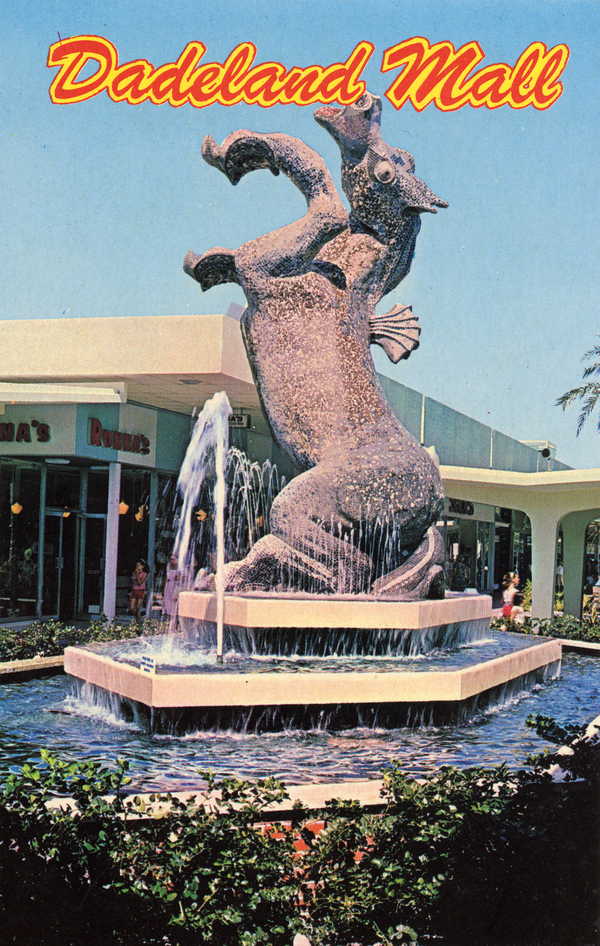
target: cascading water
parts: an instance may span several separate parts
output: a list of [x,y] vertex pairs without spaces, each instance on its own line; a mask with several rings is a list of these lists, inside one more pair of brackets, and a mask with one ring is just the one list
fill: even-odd
[[192,516],[208,472],[211,456],[214,463],[215,486],[214,495],[216,550],[215,577],[217,596],[217,663],[223,663],[223,609],[224,587],[224,522],[226,498],[225,463],[229,435],[228,420],[232,410],[226,392],[219,392],[206,402],[196,421],[191,439],[179,475],[178,488],[183,500],[174,549],[180,572],[189,577],[194,571],[194,553],[190,545],[192,530]]
[[[283,485],[274,465],[251,463],[239,449],[228,449],[228,419],[232,409],[224,392],[207,401],[196,421],[177,484],[180,500],[175,515],[177,526],[174,552],[185,589],[200,589],[182,597],[210,601],[213,611],[199,622],[191,619],[180,596],[180,620],[186,633],[70,649],[64,667],[86,685],[79,689],[87,701],[103,703],[106,693],[125,718],[135,718],[155,733],[234,730],[238,732],[419,726],[432,721],[456,720],[482,706],[505,701],[515,687],[530,686],[558,672],[560,646],[531,658],[524,652],[538,642],[512,642],[498,660],[503,644],[489,638],[490,599],[426,601],[417,621],[407,602],[381,601],[368,592],[368,584],[352,596],[320,595],[319,567],[299,592],[292,569],[283,567],[273,591],[228,596],[228,609],[259,602],[258,619],[245,622],[239,611],[225,624],[225,562],[243,559],[254,544],[270,531],[271,506]],[[357,525],[358,533],[332,519],[323,530],[370,555],[376,573],[384,572],[403,550],[398,525],[376,519],[371,526]],[[319,611],[333,604],[368,609],[358,621],[326,625]],[[287,604],[297,611],[309,601],[314,621],[282,619],[281,609]],[[275,621],[260,619],[271,601],[278,607]],[[372,618],[372,607],[394,608],[392,616]],[[139,676],[149,664],[154,680],[140,685]],[[480,669],[485,664],[503,664],[490,674]]]
[[[174,504],[173,515],[180,523],[179,529],[186,552],[186,563],[183,570],[188,577],[185,587],[193,587],[194,570],[210,569],[218,523],[223,522],[225,561],[235,561],[244,558],[259,539],[270,532],[270,514],[273,501],[286,485],[286,479],[269,459],[260,464],[250,460],[244,452],[231,445],[225,455],[226,508],[223,521],[215,508],[217,485],[210,436],[208,450],[204,450],[204,439],[199,436],[199,424],[205,419],[205,408],[199,417],[179,481],[179,489],[185,505],[180,509]],[[373,560],[373,576],[383,574],[401,554],[402,539],[400,527],[392,521],[383,521],[379,518],[368,524],[359,509],[358,524],[349,530],[332,518],[326,528],[331,535],[345,538],[350,546],[356,546]],[[297,576],[283,567],[271,590],[280,594],[295,593],[314,595],[321,594],[324,588],[317,574],[304,578],[298,588]],[[368,595],[372,575],[365,574],[358,594]],[[195,518],[194,511],[202,510],[200,522]],[[335,564],[328,558],[323,563],[330,568]],[[176,547],[177,556],[180,541],[178,536]],[[193,467],[192,476],[186,471]]]

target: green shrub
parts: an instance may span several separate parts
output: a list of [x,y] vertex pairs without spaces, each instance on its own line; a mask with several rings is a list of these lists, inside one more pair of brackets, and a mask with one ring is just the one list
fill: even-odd
[[[84,627],[73,627],[51,619],[43,622],[33,622],[25,627],[17,630],[9,625],[0,627],[0,662],[49,656],[57,656],[63,653],[65,647],[97,641],[106,641],[126,639],[135,635],[136,629],[129,624],[122,625],[101,618]],[[138,630],[146,636],[162,632],[157,621],[145,621]]]
[[453,767],[443,767],[438,774],[425,780],[415,780],[406,776],[395,762],[383,771],[385,808],[380,815],[367,815],[347,809],[343,802],[332,803],[325,813],[328,828],[317,836],[303,865],[306,879],[313,884],[306,896],[310,905],[311,943],[332,946],[343,946],[350,942],[392,944],[416,941],[415,928],[429,928],[441,889],[451,882],[458,861],[467,855],[481,858],[486,850],[491,851],[499,840],[498,819],[515,793],[516,785],[505,768],[459,770]]
[[600,643],[600,624],[592,623],[585,618],[581,619],[571,615],[556,616],[552,619],[541,619],[539,622],[539,632],[545,636],[578,640]]
[[526,622],[523,626],[502,617],[493,618],[491,624],[492,629],[523,633],[533,633],[549,637],[577,640],[600,643],[600,623],[593,623],[585,616],[581,619],[571,615],[561,614],[549,619],[537,619],[533,622]]
[[[288,798],[284,784],[274,779],[250,782],[203,773],[207,788],[189,802],[168,795],[126,798],[127,763],[117,762],[114,772],[94,762],[62,762],[43,752],[43,767],[24,766],[0,785],[0,942],[17,946],[30,941],[43,946],[190,946],[205,943],[217,946],[291,946],[295,931],[305,932],[313,946],[390,946],[438,936],[445,944],[490,942],[476,937],[494,921],[501,933],[512,923],[511,937],[494,942],[585,942],[595,916],[592,897],[597,856],[597,826],[588,808],[564,806],[544,769],[558,758],[549,753],[531,761],[535,768],[511,774],[504,766],[466,770],[445,767],[428,779],[412,780],[393,762],[383,772],[382,811],[368,814],[355,802],[332,800],[319,812],[295,808],[291,823],[264,825],[267,807]],[[573,786],[590,785],[581,801],[591,804],[598,791],[597,755],[589,743],[568,758]],[[546,737],[578,747],[581,731],[541,716],[529,720]],[[527,940],[525,927],[537,902],[544,934]],[[68,794],[76,808],[49,806],[49,802]],[[568,923],[556,924],[556,906],[573,912]],[[309,850],[299,855],[293,841],[301,836]],[[324,821],[324,830],[314,833],[309,825],[316,819]],[[521,913],[512,913],[515,897]]]
[[[263,833],[255,827],[265,806],[284,798],[284,788],[270,778],[253,784],[225,778],[219,785],[208,772],[206,791],[194,802],[182,802],[170,796],[151,796],[151,802],[169,805],[162,817],[148,817],[144,801],[138,797],[125,801],[120,790],[127,784],[126,763],[120,761],[114,773],[94,762],[64,763],[43,752],[46,770],[25,765],[20,775],[11,774],[0,792],[0,918],[6,942],[30,942],[23,929],[35,929],[35,943],[69,943],[177,944],[208,943],[247,946],[262,943],[289,945],[298,919],[294,906],[298,885],[294,878],[294,850],[287,832]],[[47,806],[48,802],[65,793],[74,799],[76,811]],[[218,807],[210,796],[217,791],[220,799]]]

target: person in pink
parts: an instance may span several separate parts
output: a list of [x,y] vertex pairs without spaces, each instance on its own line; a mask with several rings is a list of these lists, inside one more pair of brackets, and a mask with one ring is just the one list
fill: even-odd
[[134,615],[138,624],[140,623],[142,607],[146,594],[146,588],[149,568],[145,560],[139,559],[136,563],[132,576],[132,585],[129,598],[129,613]]
[[521,617],[524,617],[524,611],[522,607],[523,595],[519,593],[518,589],[519,585],[519,575],[515,572],[510,572],[504,576],[502,584],[503,589],[502,598],[502,616],[518,623],[522,623]]
[[178,602],[179,588],[181,575],[179,570],[177,557],[174,554],[170,559],[166,572],[166,578],[163,595],[162,614],[173,620],[176,619],[178,611]]

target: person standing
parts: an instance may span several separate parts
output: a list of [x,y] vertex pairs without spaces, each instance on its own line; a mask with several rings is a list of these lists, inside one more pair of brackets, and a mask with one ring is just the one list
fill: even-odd
[[129,599],[129,606],[128,610],[130,614],[134,615],[137,623],[141,623],[141,613],[146,594],[146,588],[149,571],[149,567],[143,559],[138,559],[135,566],[132,576],[132,584]]
[[505,574],[502,583],[503,592],[502,595],[502,611],[503,617],[510,619],[513,611],[514,603],[514,598],[518,591],[519,581],[519,575],[515,572],[510,572]]
[[162,614],[170,619],[175,626],[178,612],[178,600],[181,578],[181,574],[179,570],[177,557],[174,554],[170,559],[166,572],[166,579],[163,593]]

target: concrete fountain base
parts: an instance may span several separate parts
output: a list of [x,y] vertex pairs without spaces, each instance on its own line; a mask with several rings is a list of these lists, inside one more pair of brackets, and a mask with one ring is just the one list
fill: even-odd
[[105,690],[154,708],[194,707],[219,707],[366,704],[459,702],[560,662],[561,642],[549,640],[480,664],[454,671],[409,671],[305,672],[289,673],[281,672],[229,673],[226,668],[218,672],[174,673],[149,671],[123,663],[83,647],[68,647],[65,652],[65,672]]
[[[65,671],[79,680],[130,705],[133,715],[143,714],[154,730],[206,728],[251,729],[310,728],[316,727],[347,728],[363,725],[396,726],[464,715],[500,698],[504,689],[515,681],[526,681],[526,687],[559,671],[562,647],[558,641],[538,642],[530,638],[515,652],[456,670],[329,670],[269,671],[258,661],[256,670],[201,667],[185,668],[175,674],[167,665],[161,669],[141,656],[137,662],[123,662],[103,653],[103,646],[66,648]],[[225,622],[238,625],[280,628],[287,621],[290,627],[317,627],[384,628],[417,634],[445,628],[466,619],[478,627],[492,611],[490,598],[469,596],[438,601],[404,602],[311,599],[241,597],[226,597]],[[183,616],[209,622],[216,604],[211,594],[183,593],[179,602]]]
[[[246,628],[253,627],[380,629],[397,629],[418,630],[458,623],[487,620],[489,627],[492,611],[492,598],[484,595],[447,595],[443,600],[428,599],[417,601],[400,601],[364,596],[316,596],[293,594],[254,593],[250,594],[226,594],[224,601],[224,623]],[[217,595],[207,592],[181,592],[179,599],[179,616],[199,621],[217,621]]]

